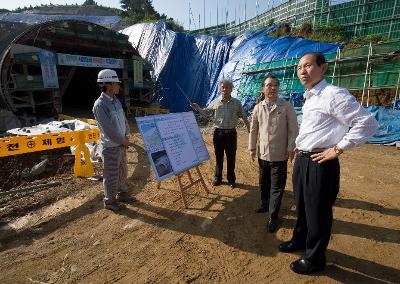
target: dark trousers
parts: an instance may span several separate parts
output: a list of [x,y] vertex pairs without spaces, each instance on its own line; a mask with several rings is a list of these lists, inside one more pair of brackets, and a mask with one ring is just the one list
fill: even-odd
[[287,161],[277,161],[273,162],[260,159],[258,159],[259,165],[259,185],[261,196],[261,206],[265,208],[269,208],[269,215],[270,219],[277,219],[286,182],[287,176]]
[[232,183],[236,181],[235,170],[235,164],[237,144],[237,134],[236,129],[228,133],[221,132],[216,129],[213,135],[213,141],[215,153],[216,163],[215,170],[215,174],[214,176],[215,180],[222,181],[223,164],[224,156],[224,151],[227,159],[227,178],[228,182]]
[[330,238],[333,219],[332,208],[337,196],[339,190],[340,172],[339,159],[330,160],[320,164],[313,162],[309,156],[301,155],[297,155],[293,171],[293,186],[296,203],[296,207],[297,219],[292,240],[297,243],[305,244],[306,250],[303,257],[312,263],[319,266],[325,266],[326,262],[325,254]]

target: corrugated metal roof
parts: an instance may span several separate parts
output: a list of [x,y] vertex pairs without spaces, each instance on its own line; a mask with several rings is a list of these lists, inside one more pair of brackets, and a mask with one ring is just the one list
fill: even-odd
[[13,13],[7,12],[9,13],[0,13],[0,21],[3,21],[15,23],[22,23],[30,25],[42,23],[51,21],[68,20],[77,20],[89,22],[100,25],[105,27],[110,28],[119,23],[123,19],[119,16],[93,16],[71,15],[49,15],[33,14],[17,13]]

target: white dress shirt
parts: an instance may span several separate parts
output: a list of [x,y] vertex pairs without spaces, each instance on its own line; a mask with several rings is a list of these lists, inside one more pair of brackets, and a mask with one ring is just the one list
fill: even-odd
[[311,152],[316,149],[330,148],[336,145],[343,150],[363,144],[374,134],[378,127],[378,123],[370,112],[363,107],[346,89],[331,85],[324,80],[322,80],[309,91],[303,93],[306,100],[302,109],[303,115],[298,137],[296,139],[296,149]]

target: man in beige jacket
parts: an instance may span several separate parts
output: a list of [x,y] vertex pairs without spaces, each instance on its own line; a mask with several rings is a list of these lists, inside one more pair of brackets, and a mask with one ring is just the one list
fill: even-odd
[[279,81],[275,76],[269,75],[264,78],[262,86],[262,92],[264,99],[253,108],[248,147],[253,162],[257,155],[256,150],[258,141],[259,184],[261,195],[261,207],[255,210],[258,213],[269,212],[269,220],[267,224],[267,228],[270,233],[275,232],[278,226],[277,221],[283,193],[286,184],[287,174],[287,162],[289,158],[291,162],[294,156],[295,142],[298,132],[298,127],[296,115],[293,106],[284,100],[278,97]]

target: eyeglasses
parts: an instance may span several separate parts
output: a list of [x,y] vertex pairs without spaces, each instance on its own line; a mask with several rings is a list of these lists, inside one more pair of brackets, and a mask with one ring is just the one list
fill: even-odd
[[277,88],[280,86],[276,84],[275,85],[269,84],[265,84],[262,86],[269,88]]

